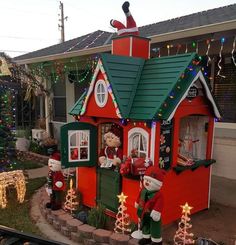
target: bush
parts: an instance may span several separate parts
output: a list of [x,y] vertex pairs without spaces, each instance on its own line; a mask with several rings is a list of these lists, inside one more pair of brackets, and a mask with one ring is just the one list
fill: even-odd
[[38,144],[37,142],[33,141],[31,141],[30,144],[29,151],[31,151],[35,153],[42,154],[44,151],[43,147]]
[[100,202],[97,206],[97,207],[91,209],[88,214],[88,224],[92,226],[97,228],[104,229],[106,224],[107,218],[105,212],[106,208]]

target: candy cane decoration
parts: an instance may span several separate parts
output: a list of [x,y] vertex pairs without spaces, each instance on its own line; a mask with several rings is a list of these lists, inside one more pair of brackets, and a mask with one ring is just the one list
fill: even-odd
[[206,53],[207,59],[207,67],[211,61],[211,59],[209,55],[209,52],[211,44],[211,40],[207,40],[207,49]]
[[234,55],[235,47],[236,35],[234,38],[233,44],[233,48],[231,53],[232,55],[232,60],[235,66],[236,66],[235,58]]
[[223,47],[225,40],[225,38],[221,38],[221,46],[219,54],[220,59],[218,63],[218,67],[219,69],[217,73],[217,76],[219,76],[223,78],[224,78],[226,77],[220,74],[222,67],[220,64],[221,64],[222,58],[222,53]]

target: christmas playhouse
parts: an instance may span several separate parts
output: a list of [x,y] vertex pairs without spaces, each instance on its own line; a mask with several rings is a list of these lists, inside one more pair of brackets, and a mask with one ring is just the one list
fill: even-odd
[[[214,126],[214,119],[221,117],[220,113],[199,65],[200,58],[194,53],[188,53],[172,56],[154,58],[150,59],[150,39],[134,36],[125,36],[112,39],[112,54],[102,54],[93,75],[89,88],[76,103],[69,113],[75,117],[76,121],[65,125],[61,129],[61,142],[62,164],[65,168],[76,167],[77,179],[77,188],[81,192],[84,206],[94,207],[100,201],[111,215],[117,213],[118,203],[117,195],[122,192],[128,196],[126,204],[129,214],[133,220],[137,221],[136,211],[134,205],[140,186],[140,178],[138,174],[152,162],[158,168],[163,168],[167,172],[162,190],[164,195],[165,203],[162,217],[165,224],[180,218],[180,205],[187,202],[194,207],[193,213],[209,207],[211,177],[212,151],[212,146]],[[99,161],[100,151],[105,148],[104,135],[113,128],[119,128],[120,132],[119,137],[121,141],[122,157],[120,167],[101,167]],[[122,176],[120,171],[129,158],[133,171],[124,171]],[[134,161],[130,156],[135,152]]]

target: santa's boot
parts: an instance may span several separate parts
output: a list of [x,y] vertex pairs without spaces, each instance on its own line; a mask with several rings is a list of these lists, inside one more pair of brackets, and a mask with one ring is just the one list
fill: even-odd
[[151,239],[149,238],[141,238],[143,239],[139,240],[138,244],[141,245],[151,244]]
[[126,15],[130,12],[129,9],[130,3],[127,1],[123,3],[122,8],[124,12]]
[[127,28],[122,24],[122,23],[116,20],[111,19],[113,20],[110,21],[110,25],[115,28],[119,31],[119,30]]

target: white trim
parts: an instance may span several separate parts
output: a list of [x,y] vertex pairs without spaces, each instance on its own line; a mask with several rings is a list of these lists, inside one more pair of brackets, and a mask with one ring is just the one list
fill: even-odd
[[120,110],[118,107],[118,105],[115,101],[115,98],[112,92],[112,89],[108,89],[110,88],[110,84],[108,80],[107,76],[102,64],[101,60],[99,60],[93,76],[92,80],[90,84],[89,89],[86,95],[84,103],[81,110],[80,115],[84,115],[84,114],[86,111],[86,109],[90,95],[91,95],[94,89],[94,85],[96,81],[96,79],[100,70],[102,72],[107,88],[108,92],[112,98],[114,105],[116,109],[116,113],[118,118],[122,118]]
[[48,164],[60,164],[61,166],[61,161],[50,158],[49,158],[48,162],[50,163]]
[[176,106],[172,112],[167,120],[169,120],[168,121],[172,119],[177,109],[181,102],[185,99],[187,95],[189,90],[193,84],[197,81],[198,77],[200,79],[201,83],[205,89],[207,97],[211,103],[212,104],[215,115],[217,118],[221,118],[221,116],[219,110],[218,110],[212,95],[207,84],[205,79],[202,73],[202,71],[199,71],[197,75],[196,75],[186,91],[185,92],[181,99]]
[[133,27],[131,28],[127,28],[118,30],[117,33],[119,35],[129,32],[137,32],[138,31],[138,27]]
[[228,123],[220,122],[216,122],[215,124],[215,128],[230,129],[234,129],[235,131],[236,127],[236,123]]
[[[90,130],[84,129],[86,130],[68,130],[68,162],[77,162],[90,161]],[[84,146],[80,145],[80,141],[81,133],[86,133],[88,137],[88,142],[86,146]],[[88,158],[84,159],[80,159],[80,149],[83,148],[87,148],[87,150]],[[70,157],[71,149],[75,149],[76,147],[78,150],[78,159],[71,159]],[[76,134],[76,145],[72,146],[70,144],[70,139],[72,135],[73,135]]]
[[142,128],[138,127],[133,127],[135,128],[130,129],[128,133],[128,154],[130,155],[132,149],[130,149],[131,147],[130,148],[131,144],[131,141],[130,137],[134,134],[140,134],[146,138],[147,144],[147,151],[146,158],[148,158],[149,152],[149,135],[147,131]]
[[[210,173],[209,180],[208,195],[208,208],[210,208],[210,203],[211,191],[211,187],[212,171],[212,165],[210,165]],[[212,138],[211,153],[211,157],[212,159],[213,151],[214,140],[215,130],[215,126],[214,128],[215,123],[213,123],[213,133]]]
[[152,236],[149,234],[142,234],[143,236],[143,238],[148,239]]
[[[94,90],[94,94],[96,103],[100,108],[104,107],[107,103],[108,99],[108,93],[106,84],[104,80],[100,79],[96,82]],[[102,85],[104,89],[104,96],[105,96],[103,101],[101,102],[99,101],[98,94],[98,86],[101,85]]]
[[156,135],[156,122],[154,122],[153,124],[152,122],[151,133],[151,141],[150,145],[151,143],[150,150],[150,159],[154,162],[155,151],[155,147],[156,141],[155,143]]
[[144,175],[143,179],[145,180],[146,179],[150,181],[151,182],[153,182],[157,185],[161,187],[162,187],[163,183],[164,182],[158,181],[160,180],[155,179],[152,177],[145,175]]
[[155,238],[151,237],[152,242],[153,242],[157,243],[162,241],[162,238]]
[[130,37],[130,42],[129,55],[130,56],[132,57],[133,50],[132,45],[133,47],[133,37]]

